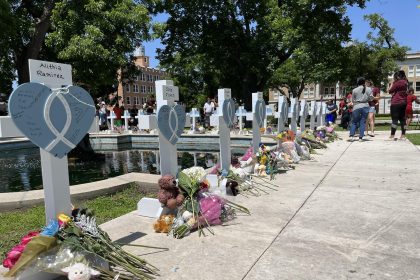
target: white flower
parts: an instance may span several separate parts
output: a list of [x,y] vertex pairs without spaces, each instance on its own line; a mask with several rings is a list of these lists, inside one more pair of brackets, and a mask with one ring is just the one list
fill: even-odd
[[193,180],[197,181],[198,182],[202,180],[206,175],[207,174],[203,167],[190,167],[192,168],[184,169],[182,172],[188,176]]
[[99,231],[96,222],[96,218],[94,217],[90,217],[83,214],[83,215],[78,214],[75,224],[75,225],[79,227],[83,232],[88,233],[95,237],[99,237]]

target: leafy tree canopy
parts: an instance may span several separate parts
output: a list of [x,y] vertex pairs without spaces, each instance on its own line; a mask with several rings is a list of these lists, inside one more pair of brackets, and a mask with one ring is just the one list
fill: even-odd
[[193,1],[183,0],[149,1],[151,12],[168,12],[169,18],[165,25],[159,27],[162,42],[164,48],[158,51],[158,57],[163,67],[167,68],[187,92],[187,96],[192,96],[198,93],[214,96],[218,88],[223,87],[232,88],[233,95],[244,100],[249,105],[252,92],[264,90],[275,71],[294,55],[299,56],[298,52],[312,51],[311,56],[316,56],[317,49],[333,40],[335,46],[340,42],[347,41],[351,28],[349,20],[345,15],[346,5],[364,6],[365,0],[319,0],[315,1],[303,0],[299,1],[291,0],[278,1],[268,0],[257,1],[253,0],[242,1],[200,0]]
[[[0,64],[5,60],[11,67],[12,72],[17,71],[19,83],[29,82],[28,67],[28,59],[40,59],[68,63],[72,64],[74,81],[88,88],[93,93],[104,94],[103,90],[117,81],[117,69],[130,65],[132,61],[130,55],[133,51],[137,43],[146,38],[150,27],[150,17],[146,7],[137,1],[127,0],[89,0],[71,1],[59,0],[21,1],[9,1],[10,5],[5,5],[4,0],[0,0],[0,26],[5,25],[11,29],[7,35],[7,46],[0,36]],[[0,79],[3,83],[8,77],[1,75]],[[9,25],[7,21],[11,21],[17,24]],[[10,16],[3,18],[3,13]],[[1,48],[6,45],[6,49]]]

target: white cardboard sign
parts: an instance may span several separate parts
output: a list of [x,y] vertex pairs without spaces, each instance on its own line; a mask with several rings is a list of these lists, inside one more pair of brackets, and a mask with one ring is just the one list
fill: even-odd
[[45,61],[29,59],[29,73],[31,82],[36,82],[41,83],[51,88],[56,88],[73,84],[72,83],[72,69],[71,65]]

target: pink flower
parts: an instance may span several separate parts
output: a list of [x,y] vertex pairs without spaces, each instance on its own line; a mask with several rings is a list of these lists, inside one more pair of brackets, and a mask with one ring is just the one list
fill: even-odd
[[15,262],[14,263],[11,259],[7,258],[3,260],[3,266],[6,268],[10,269],[14,266]]
[[38,233],[40,232],[33,231],[35,232],[30,232],[25,236],[21,239],[21,243],[22,245],[26,245],[31,239],[32,241],[32,238],[40,234]]

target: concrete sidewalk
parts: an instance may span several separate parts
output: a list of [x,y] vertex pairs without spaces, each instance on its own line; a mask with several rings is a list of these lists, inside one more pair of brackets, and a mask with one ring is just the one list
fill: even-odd
[[263,196],[250,198],[236,197],[234,201],[249,207],[253,216],[240,216],[229,225],[213,227],[216,236],[198,237],[197,232],[179,241],[162,234],[155,234],[152,229],[153,220],[139,217],[134,212],[102,225],[104,229],[110,232],[112,238],[144,245],[167,247],[171,250],[164,252],[130,247],[126,248],[140,255],[161,269],[161,279],[420,279],[420,186],[417,169],[420,165],[420,153],[409,141],[387,141],[388,132],[380,133],[371,141],[351,143],[344,140],[330,144],[328,150],[319,150],[313,161],[302,162],[295,170],[275,177],[280,190]]
[[420,163],[420,151],[408,141],[386,141],[389,132],[379,132],[372,141],[351,143],[344,140],[329,144],[327,150],[317,150],[314,160],[301,162],[296,169],[276,176],[275,182],[279,186],[278,191],[270,191],[269,195],[247,198],[233,196],[231,200],[250,208],[252,216],[239,216],[228,225],[213,227],[215,236],[200,237],[195,233],[178,241],[163,234],[153,233],[153,220],[138,216],[133,212],[102,225],[114,240],[152,246],[167,247],[170,251],[163,251],[133,247],[125,247],[129,251],[142,256],[160,269],[161,279],[227,279],[382,279],[420,279],[420,185],[418,178]]

